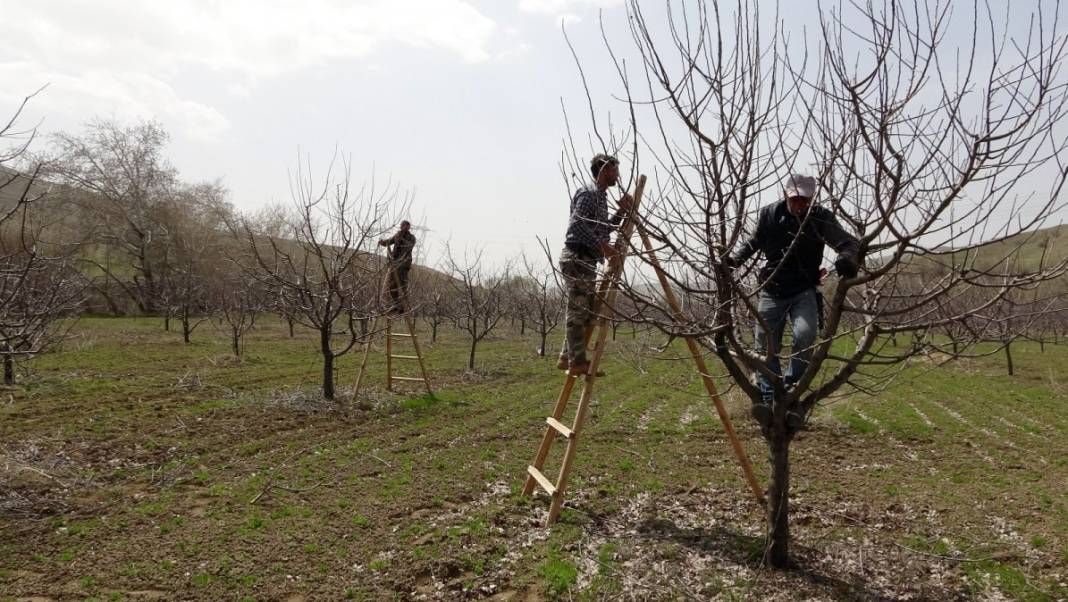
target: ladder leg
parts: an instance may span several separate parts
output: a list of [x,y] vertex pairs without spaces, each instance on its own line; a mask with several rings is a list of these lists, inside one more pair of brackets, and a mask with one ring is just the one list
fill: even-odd
[[387,317],[385,330],[386,334],[386,362],[387,384],[387,391],[392,392],[392,332],[391,328],[392,324],[392,320]]
[[366,342],[363,356],[357,378],[351,394],[351,399],[355,402],[361,386],[362,380],[365,374],[368,359],[372,341],[377,323],[377,317],[372,321],[370,330],[368,333],[368,338]]
[[[758,504],[763,506],[765,502],[763,491],[755,476],[749,459],[735,432],[717,389],[711,378],[702,354],[694,338],[687,336],[685,340],[707,392],[713,402],[739,464]],[[674,320],[681,322],[685,319],[677,299],[656,256],[649,237],[644,227],[638,222],[637,228],[650,262],[656,273],[671,311]]]
[[414,348],[416,357],[417,357],[427,394],[432,396],[433,392],[431,388],[419,342],[415,332],[414,321],[410,313],[405,312],[404,317],[406,321]]
[[[571,395],[572,390],[577,377],[573,376],[569,374],[566,379],[553,411],[552,417],[557,420],[561,418],[563,414]],[[549,451],[556,435],[555,430],[550,427],[545,430],[542,442],[534,458],[532,465],[540,471],[543,466]],[[528,474],[523,491],[523,496],[528,496],[532,494],[536,483],[534,477]]]
[[[607,321],[602,310],[607,307],[610,312],[618,288],[612,285],[621,275],[626,254],[626,246],[634,226],[634,221],[646,180],[645,176],[639,176],[629,216],[622,225],[620,234],[616,242],[617,254],[610,259],[604,274],[604,279],[599,283],[595,303],[596,326],[597,336],[595,343],[588,350],[592,355],[573,425],[570,432],[561,470],[555,487],[552,491],[552,500],[546,526],[555,522],[562,508],[563,496],[577,450],[577,444],[587,413],[598,368],[604,352],[607,330]],[[551,423],[547,429],[532,465],[540,476],[544,476],[541,470],[556,433]],[[558,421],[565,409],[577,377],[569,374],[557,402],[552,418]],[[524,496],[532,493],[536,480],[531,473],[524,484]],[[588,342],[595,329],[592,324],[586,328],[585,336]]]

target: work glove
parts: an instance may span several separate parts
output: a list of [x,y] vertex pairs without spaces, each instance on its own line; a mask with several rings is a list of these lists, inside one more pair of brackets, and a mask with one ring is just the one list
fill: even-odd
[[724,255],[720,258],[720,262],[728,271],[733,272],[737,268],[739,264],[738,260],[734,257],[730,255]]
[[853,278],[857,276],[858,272],[858,268],[856,262],[844,255],[840,255],[835,262],[835,269],[838,275],[843,278]]

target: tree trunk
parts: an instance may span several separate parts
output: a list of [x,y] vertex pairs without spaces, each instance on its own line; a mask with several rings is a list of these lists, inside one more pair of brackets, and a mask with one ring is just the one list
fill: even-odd
[[368,334],[368,319],[367,317],[359,319],[360,327],[361,338],[366,339]]
[[232,335],[231,340],[233,353],[236,357],[240,357],[240,338],[239,329],[236,327],[232,327]]
[[330,329],[329,326],[320,330],[321,347],[321,351],[323,358],[323,380],[322,387],[324,400],[333,400],[335,395],[334,387],[333,368],[334,357],[330,345]]
[[181,319],[183,339],[184,343],[189,344],[190,340],[191,333],[189,312],[188,308],[184,308],[182,312]]
[[15,381],[14,374],[14,364],[13,355],[9,353],[5,353],[3,356],[4,384],[7,385],[14,385]]
[[431,322],[431,342],[432,344],[436,343],[436,339],[438,327],[437,320]]
[[1006,343],[1004,347],[1007,364],[1008,375],[1013,377],[1014,373],[1014,366],[1012,357],[1011,352],[1011,341]]
[[526,320],[521,318],[520,321],[520,335],[524,337],[525,333]]
[[773,424],[768,443],[769,449],[769,458],[772,470],[771,479],[767,493],[767,525],[765,548],[765,559],[772,567],[782,569],[787,568],[789,563],[788,549],[789,541],[789,451],[790,438],[785,430],[785,426]]
[[543,325],[540,329],[540,338],[539,357],[545,357],[546,352],[547,338],[547,330]]
[[287,317],[286,319],[288,327],[288,332],[289,338],[294,338],[295,335],[294,330],[294,319],[291,317]]
[[473,337],[472,336],[469,356],[468,369],[474,372],[475,359],[475,355],[477,343],[477,338]]
[[170,316],[168,315],[164,317],[164,329],[166,332],[170,332]]

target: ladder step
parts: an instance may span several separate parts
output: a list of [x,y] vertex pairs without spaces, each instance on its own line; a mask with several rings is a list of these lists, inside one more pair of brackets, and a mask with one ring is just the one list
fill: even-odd
[[574,435],[573,431],[562,423],[552,417],[546,417],[546,423],[566,438],[571,439]]
[[424,382],[424,379],[420,377],[407,377],[391,376],[390,379],[392,380],[403,381],[420,382]]
[[535,467],[531,465],[528,468],[528,472],[543,489],[551,496],[556,496],[556,487]]
[[411,334],[399,333],[393,332],[389,334],[392,337],[398,337],[415,338],[415,335]]
[[390,357],[394,359],[402,359],[415,360],[419,359],[418,356],[404,355],[391,355]]

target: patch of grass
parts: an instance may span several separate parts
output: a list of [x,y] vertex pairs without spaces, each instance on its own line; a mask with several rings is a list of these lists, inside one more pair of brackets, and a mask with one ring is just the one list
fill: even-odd
[[538,566],[538,573],[547,581],[547,589],[550,594],[559,596],[564,594],[577,583],[578,570],[575,564],[563,558],[560,548],[556,546],[551,546],[547,559]]
[[1036,589],[1021,571],[1011,566],[994,561],[984,561],[977,563],[970,563],[964,566],[964,570],[973,592],[978,595],[988,592],[992,589],[999,591],[1009,596],[1013,599],[1028,602],[1045,602],[1053,600],[1052,594]]
[[832,413],[838,420],[844,423],[853,431],[860,434],[870,434],[878,431],[878,426],[863,418],[852,408],[841,406],[836,406]]

